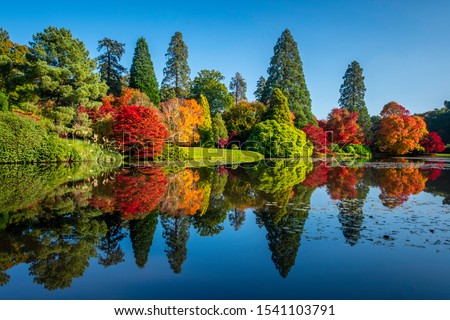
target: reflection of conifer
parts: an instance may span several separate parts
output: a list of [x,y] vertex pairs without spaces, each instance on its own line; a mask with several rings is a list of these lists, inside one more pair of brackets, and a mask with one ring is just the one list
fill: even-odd
[[[304,225],[308,217],[310,205],[310,199],[314,189],[304,187],[303,185],[297,185],[292,189],[291,198],[286,206],[281,208],[277,206],[266,206],[256,212],[258,223],[266,228],[267,232],[267,238],[269,242],[269,248],[272,253],[272,261],[282,277],[286,278],[295,262],[303,231]],[[279,214],[279,209],[286,213],[282,215]]]
[[339,213],[338,218],[342,226],[342,231],[347,243],[353,246],[359,241],[362,228],[363,220],[363,210],[364,202],[366,198],[370,188],[361,182],[356,186],[357,194],[354,199],[344,199],[338,202]]
[[[124,261],[124,253],[120,246],[120,241],[126,237],[126,233],[122,230],[122,220],[121,215],[116,213],[117,214],[105,214],[102,218],[105,222],[108,230],[105,236],[101,238],[98,248],[100,252],[99,255],[99,264],[105,267],[112,266]],[[102,256],[101,252],[105,253]]]
[[158,213],[155,211],[140,219],[132,220],[129,222],[130,234],[130,238],[132,245],[134,256],[136,264],[140,269],[144,268],[148,260],[149,253],[153,240],[154,235],[158,221],[157,217]]
[[235,208],[233,212],[228,215],[228,218],[230,222],[231,226],[233,226],[235,230],[236,231],[240,229],[240,228],[243,224],[246,218],[245,210]]
[[190,218],[189,216],[175,216],[163,215],[161,221],[163,228],[163,237],[165,238],[166,246],[165,251],[167,255],[169,264],[172,270],[177,274],[181,273],[181,269],[182,265],[185,261],[187,256],[187,242],[189,238]]

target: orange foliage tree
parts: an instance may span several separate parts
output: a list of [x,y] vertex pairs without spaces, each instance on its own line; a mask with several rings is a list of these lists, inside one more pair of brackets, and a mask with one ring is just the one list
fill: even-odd
[[201,209],[204,197],[203,192],[198,183],[200,178],[199,173],[190,169],[185,169],[185,170],[175,173],[167,175],[167,180],[168,182],[166,191],[161,201],[160,210],[161,212],[176,216],[179,215],[194,215]]
[[200,141],[200,137],[197,127],[203,125],[204,119],[203,109],[195,99],[184,100],[178,99],[171,99],[161,103],[162,120],[169,133],[168,140],[179,145],[189,146]]
[[375,144],[380,151],[399,155],[403,155],[415,151],[422,151],[425,149],[420,145],[420,141],[428,134],[425,121],[420,116],[410,116],[408,111],[400,105],[394,102],[392,102],[385,105],[381,113],[382,117],[379,129],[376,134],[377,140]]

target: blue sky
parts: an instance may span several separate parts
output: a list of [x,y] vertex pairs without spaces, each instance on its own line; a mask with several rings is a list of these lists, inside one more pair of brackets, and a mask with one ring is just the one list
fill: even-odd
[[450,1],[382,0],[377,1],[357,0],[340,1],[308,0],[286,1],[175,1],[81,1],[72,2],[56,1],[10,1],[2,4],[0,15],[0,26],[8,31],[13,41],[27,44],[33,35],[50,25],[71,29],[74,36],[84,41],[93,58],[96,54],[97,41],[105,36],[126,43],[126,53],[122,61],[126,68],[130,66],[137,37],[144,36],[148,41],[158,81],[162,81],[162,73],[165,63],[165,55],[170,38],[177,31],[181,31],[189,48],[189,61],[193,77],[200,69],[217,69],[225,75],[227,85],[235,72],[239,71],[248,82],[248,98],[252,99],[257,79],[266,73],[275,43],[283,30],[288,27],[298,43],[304,68],[307,85],[311,93],[314,114],[319,118],[324,118],[332,108],[336,107],[343,75],[349,63],[353,60],[359,61],[363,68],[367,86],[366,101],[370,114],[378,114],[385,103],[395,100],[413,112],[421,112],[442,106],[445,99],[450,100]]

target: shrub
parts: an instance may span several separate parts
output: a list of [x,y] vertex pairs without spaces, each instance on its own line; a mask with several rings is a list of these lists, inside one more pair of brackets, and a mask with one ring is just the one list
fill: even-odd
[[163,147],[161,156],[155,157],[155,160],[160,161],[183,161],[187,158],[187,154],[185,150],[178,146],[170,143],[168,143]]
[[350,144],[345,146],[341,149],[341,153],[344,152],[342,153],[353,155],[357,155],[365,157],[371,157],[372,154],[370,149],[367,145],[355,144]]
[[274,120],[267,120],[256,125],[249,139],[249,149],[259,152],[267,157],[284,158],[294,158],[312,156],[313,147],[311,143],[307,141],[306,134],[302,131],[286,123],[279,123]]
[[9,110],[9,106],[8,97],[2,92],[0,92],[0,111],[7,111]]
[[80,160],[78,153],[64,140],[52,135],[48,134],[46,128],[39,122],[30,117],[11,112],[2,112],[0,115],[0,163],[23,163],[46,162],[53,162],[76,161]]

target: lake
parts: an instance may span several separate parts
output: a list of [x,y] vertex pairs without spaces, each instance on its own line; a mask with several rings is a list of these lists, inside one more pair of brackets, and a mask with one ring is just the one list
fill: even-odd
[[369,162],[303,161],[270,161],[233,167],[221,166],[210,168],[164,168],[156,165],[143,168],[122,168],[99,171],[92,167],[59,165],[0,165],[0,299],[450,299],[450,163],[448,159],[425,159],[385,159]]

